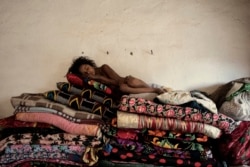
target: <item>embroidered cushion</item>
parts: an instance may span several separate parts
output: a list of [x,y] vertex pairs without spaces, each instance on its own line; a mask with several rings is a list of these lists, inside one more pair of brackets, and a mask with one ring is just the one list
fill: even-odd
[[101,83],[93,80],[89,80],[88,78],[83,78],[83,79],[76,75],[71,73],[70,73],[66,75],[68,82],[76,86],[83,88],[90,87],[103,92],[107,94],[112,94],[112,92],[111,88],[110,88],[104,84]]

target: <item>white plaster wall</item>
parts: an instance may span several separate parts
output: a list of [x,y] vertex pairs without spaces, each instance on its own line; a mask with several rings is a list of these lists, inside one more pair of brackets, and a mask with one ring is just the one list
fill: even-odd
[[56,82],[66,81],[64,76],[73,59],[83,54],[94,58],[97,64],[108,63],[122,75],[132,74],[150,83],[155,83],[183,90],[199,89],[204,91],[211,92],[220,84],[242,77],[250,76],[250,0],[244,0],[116,0],[0,0],[0,76],[1,80],[0,93],[0,117],[10,116],[14,111],[10,103],[10,98],[24,93],[39,93],[56,88]]

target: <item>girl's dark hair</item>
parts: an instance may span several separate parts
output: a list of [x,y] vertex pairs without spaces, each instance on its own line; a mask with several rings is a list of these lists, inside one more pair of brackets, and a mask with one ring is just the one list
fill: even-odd
[[95,62],[87,57],[85,57],[81,56],[73,60],[72,64],[69,68],[67,74],[72,73],[77,75],[81,75],[81,73],[79,71],[79,67],[84,64],[86,64],[90,65],[94,67],[97,67]]

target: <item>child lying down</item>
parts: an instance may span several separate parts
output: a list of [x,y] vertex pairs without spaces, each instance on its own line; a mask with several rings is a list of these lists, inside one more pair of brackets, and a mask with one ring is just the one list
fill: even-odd
[[164,93],[164,89],[151,87],[143,81],[130,75],[126,76],[127,77],[122,77],[113,70],[109,65],[105,64],[101,65],[103,66],[97,67],[97,66],[94,60],[92,60],[87,57],[85,57],[81,56],[73,60],[72,64],[69,68],[68,70],[68,74],[71,73],[75,74],[81,77],[87,77],[87,78],[95,80],[104,84],[108,86],[113,89],[119,90],[122,93],[128,94],[149,93],[155,93],[159,94]]

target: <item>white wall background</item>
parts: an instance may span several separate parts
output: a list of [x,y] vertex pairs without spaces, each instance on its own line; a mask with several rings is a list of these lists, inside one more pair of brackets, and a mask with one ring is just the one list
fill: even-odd
[[103,63],[109,64],[122,75],[132,74],[150,83],[155,83],[183,90],[199,89],[204,91],[211,92],[219,85],[238,78],[250,76],[250,0],[244,0],[116,0],[0,0],[0,76],[1,80],[0,93],[0,117],[12,115],[13,109],[10,103],[10,98],[24,93],[39,93],[56,88],[56,82],[66,81],[64,76],[73,59],[83,54],[93,58],[99,66]]

